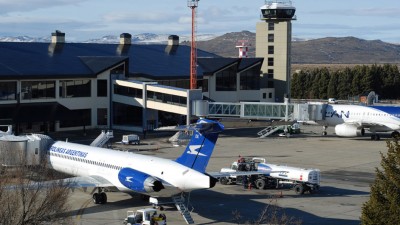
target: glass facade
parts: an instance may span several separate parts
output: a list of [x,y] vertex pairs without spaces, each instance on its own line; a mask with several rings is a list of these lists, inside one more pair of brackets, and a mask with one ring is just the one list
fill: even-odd
[[184,80],[162,80],[158,81],[157,80],[158,84],[162,85],[175,87],[187,89],[190,89],[190,80],[186,80],[188,79]]
[[84,97],[91,97],[91,81],[89,80],[64,80],[59,82],[59,94],[61,98],[65,98]]
[[7,82],[0,82],[0,101],[5,100],[16,100],[17,98],[17,82],[15,81],[11,81]]
[[22,81],[21,84],[21,94],[22,94],[21,98],[25,100],[36,99],[42,99],[55,98],[55,81]]
[[260,77],[259,75],[260,69],[261,68],[257,66],[245,71],[240,74],[240,90],[259,90],[260,88]]
[[202,92],[208,92],[209,88],[208,85],[209,87],[208,82],[210,80],[206,79],[203,79],[202,84]]
[[148,91],[147,94],[147,99],[159,102],[167,103],[169,104],[180,105],[185,106],[187,102],[187,98],[185,97],[178,96],[174,95],[166,94],[158,92]]
[[126,87],[114,84],[114,94],[117,94],[130,97],[141,98],[143,97],[143,93],[142,89],[133,88],[129,87]]
[[98,108],[97,111],[97,125],[107,125],[107,118],[108,120],[107,112],[107,108]]
[[236,65],[224,70],[217,73],[216,74],[216,91],[236,91],[237,87],[237,82]]
[[90,126],[91,124],[91,109],[82,109],[78,110],[72,110],[71,112],[71,116],[67,116],[65,117],[69,119],[60,120],[60,128],[73,127],[77,127]]
[[141,126],[142,124],[142,113],[143,109],[139,107],[136,107],[128,105],[115,102],[113,102],[113,124],[117,125],[136,126]]

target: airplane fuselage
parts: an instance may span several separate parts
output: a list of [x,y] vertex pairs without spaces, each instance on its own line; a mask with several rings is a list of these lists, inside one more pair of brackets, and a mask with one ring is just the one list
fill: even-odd
[[325,116],[325,120],[319,122],[326,126],[334,126],[346,123],[365,127],[371,130],[380,132],[398,130],[400,129],[400,107],[394,106],[369,106],[347,105],[328,105],[326,109]]
[[149,193],[149,195],[162,197],[193,190],[198,189],[210,188],[210,177],[204,174],[182,165],[174,161],[156,157],[137,154],[77,144],[65,142],[57,141],[50,148],[48,152],[50,166],[55,170],[78,177],[100,177],[105,179],[111,183],[121,191],[128,192],[133,191],[121,182],[122,178],[124,183],[136,178],[128,176],[121,178],[121,170],[126,169],[134,171],[138,171],[147,175],[161,180],[165,188],[158,192]]

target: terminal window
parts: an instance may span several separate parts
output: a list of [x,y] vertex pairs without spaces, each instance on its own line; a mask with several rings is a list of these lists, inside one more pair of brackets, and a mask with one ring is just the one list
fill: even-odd
[[22,81],[21,84],[21,89],[22,99],[38,99],[55,98],[55,81]]
[[0,101],[3,100],[16,100],[17,92],[17,82],[13,82],[12,81],[8,82],[0,82]]
[[235,63],[235,66],[233,66],[223,71],[216,73],[216,91],[236,91],[237,84],[237,80],[236,69],[234,69],[238,66]]
[[260,80],[259,75],[260,71],[260,67],[254,67],[250,69],[245,71],[240,74],[240,90],[259,90],[260,88]]
[[107,97],[107,80],[97,80],[97,96],[100,97]]
[[91,81],[89,80],[64,80],[59,82],[59,93],[61,98],[65,98],[84,97],[91,97]]

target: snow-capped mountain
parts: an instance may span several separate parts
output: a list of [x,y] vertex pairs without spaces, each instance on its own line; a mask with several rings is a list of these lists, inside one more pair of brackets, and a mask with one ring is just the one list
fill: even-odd
[[51,37],[38,37],[22,36],[19,36],[15,37],[0,37],[0,42],[49,42],[51,41]]
[[[132,43],[143,44],[152,44],[167,43],[169,35],[170,34],[159,34],[147,33],[144,33],[140,34],[132,35]],[[110,35],[97,39],[91,39],[83,42],[86,43],[119,43],[119,37],[114,35]],[[204,41],[213,39],[213,38],[217,37],[217,35],[209,34],[201,34],[197,36],[197,40],[200,41]],[[191,40],[191,36],[179,36],[180,42],[187,41]]]
[[[132,43],[143,44],[154,44],[167,43],[167,42],[170,35],[166,34],[141,33],[141,34],[132,35]],[[21,36],[16,37],[0,37],[0,42],[51,42],[51,36],[45,37],[39,37]],[[107,35],[100,38],[96,38],[87,40],[81,42],[86,43],[95,43],[114,44],[119,43],[119,36],[113,35]],[[209,34],[200,34],[197,38],[198,41],[206,41],[217,37],[217,35]],[[188,41],[192,38],[189,36],[180,36],[180,42]]]

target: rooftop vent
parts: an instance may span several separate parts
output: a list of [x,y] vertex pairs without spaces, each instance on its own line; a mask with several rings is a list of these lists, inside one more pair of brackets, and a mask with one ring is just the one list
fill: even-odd
[[122,33],[120,36],[120,44],[125,45],[129,45],[131,44],[132,36],[131,34],[127,33]]
[[179,45],[179,36],[175,35],[170,35],[168,38],[168,44],[165,50],[166,53],[170,55],[171,55],[175,54],[177,49]]
[[51,43],[65,43],[65,33],[62,32],[58,30],[57,30],[53,33],[52,34]]

